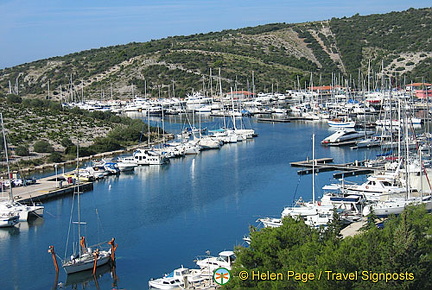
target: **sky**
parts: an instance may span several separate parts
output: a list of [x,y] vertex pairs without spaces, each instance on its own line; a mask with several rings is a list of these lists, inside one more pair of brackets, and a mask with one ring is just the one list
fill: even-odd
[[0,0],[0,69],[50,57],[59,56],[94,48],[125,44],[132,42],[144,42],[169,36],[188,35],[254,26],[272,23],[297,23],[353,16],[356,12],[362,15],[379,14],[416,8],[432,7],[430,0],[358,0],[354,1],[344,0],[116,0]]

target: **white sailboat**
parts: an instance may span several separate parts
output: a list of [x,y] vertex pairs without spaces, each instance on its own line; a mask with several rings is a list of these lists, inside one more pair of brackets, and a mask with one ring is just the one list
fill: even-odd
[[[81,235],[81,225],[87,224],[81,220],[81,211],[79,183],[74,193],[74,200],[76,195],[77,205],[77,221],[70,223],[68,233],[70,233],[72,224],[76,224],[77,226],[78,240],[74,244],[74,253],[68,258],[62,261],[62,266],[66,273],[70,274],[92,269],[95,271],[97,267],[107,264],[111,259],[114,259],[113,252],[113,247],[114,239],[111,240],[112,245],[112,249],[104,250],[99,247],[105,243],[102,243],[95,245],[95,250],[91,247],[87,247],[85,237]],[[77,153],[77,168],[78,166],[78,151]],[[77,254],[75,251],[79,251]],[[71,219],[72,222],[72,216]],[[68,237],[69,240],[69,234]]]
[[[7,197],[0,197],[0,215],[2,218],[2,222],[3,226],[12,226],[18,223],[18,221],[27,221],[31,215],[39,216],[43,216],[44,206],[42,205],[24,205],[19,203],[14,200],[12,189],[12,183],[8,157],[6,136],[4,127],[3,116],[1,112],[0,115],[2,129],[4,150],[5,150],[5,155],[9,180],[9,192]],[[18,219],[14,218],[18,215]]]
[[[308,224],[312,224],[316,225],[316,219],[309,223],[310,217],[319,215],[319,217],[327,216],[327,222],[332,215],[334,206],[329,202],[317,201],[315,197],[315,152],[315,136],[313,133],[312,140],[313,145],[312,168],[312,201],[310,202],[297,201],[295,206],[289,207],[284,208],[281,214],[281,218],[264,218],[257,220],[263,223],[265,227],[279,227],[282,223],[282,219],[285,217],[290,216],[294,218],[303,218]],[[320,225],[326,223],[321,223],[324,219],[320,218]]]

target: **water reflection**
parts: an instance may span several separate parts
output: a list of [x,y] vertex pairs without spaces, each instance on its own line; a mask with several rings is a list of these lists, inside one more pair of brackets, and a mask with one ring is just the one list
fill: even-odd
[[65,282],[58,281],[58,272],[55,276],[52,289],[62,289],[66,288],[77,289],[102,289],[99,284],[99,283],[103,276],[108,277],[107,274],[109,272],[112,280],[112,288],[117,288],[118,279],[115,266],[111,266],[109,263],[100,267],[98,267],[95,274],[93,274],[92,270],[84,271],[68,275]]
[[35,217],[30,219],[26,222],[21,222],[16,226],[18,227],[23,231],[27,231],[33,228],[36,228],[43,225],[45,221],[44,218],[40,217]]
[[18,236],[20,232],[20,229],[18,227],[14,226],[15,227],[4,228],[0,228],[0,240],[7,239],[8,239],[12,236]]

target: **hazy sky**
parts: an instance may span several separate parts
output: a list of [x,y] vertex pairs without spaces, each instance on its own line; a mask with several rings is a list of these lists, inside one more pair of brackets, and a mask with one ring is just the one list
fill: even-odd
[[411,8],[423,8],[432,6],[430,0],[368,0],[364,1],[334,0],[210,0],[116,0],[0,0],[0,69],[36,60],[89,49],[132,42],[142,42],[172,36],[211,32],[279,22],[294,23],[352,16],[357,13],[365,15],[405,10]]

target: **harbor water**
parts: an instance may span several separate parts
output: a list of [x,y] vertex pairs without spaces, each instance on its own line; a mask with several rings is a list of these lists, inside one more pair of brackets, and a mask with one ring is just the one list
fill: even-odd
[[[322,147],[319,142],[332,133],[326,123],[311,122],[269,123],[258,123],[251,119],[249,125],[260,135],[256,138],[234,144],[226,144],[219,150],[202,151],[199,155],[173,159],[165,166],[138,166],[133,173],[122,173],[118,176],[110,176],[94,183],[94,189],[81,195],[82,218],[87,224],[82,234],[86,236],[89,245],[115,237],[118,248],[116,254],[116,277],[109,271],[100,273],[95,280],[90,276],[67,277],[61,268],[57,280],[51,256],[47,251],[50,245],[54,246],[59,257],[66,257],[65,250],[73,198],[68,196],[45,202],[45,212],[43,220],[39,218],[10,229],[0,229],[0,289],[146,289],[150,278],[157,278],[181,266],[195,268],[194,258],[206,255],[206,250],[216,256],[221,250],[231,250],[237,245],[244,245],[243,239],[248,233],[249,225],[257,226],[256,220],[261,217],[279,217],[283,207],[292,204],[293,200],[301,197],[306,200],[312,199],[311,175],[301,176],[297,174],[298,168],[290,167],[290,162],[312,159],[312,134],[316,135],[315,158],[333,157],[336,164],[376,157],[377,149],[352,150],[347,147]],[[316,175],[316,193],[320,196],[322,186],[336,181],[332,178],[332,171]],[[165,130],[178,134],[185,121],[179,117],[172,117],[164,124]],[[220,126],[220,118],[202,118],[202,126],[212,129]]]

